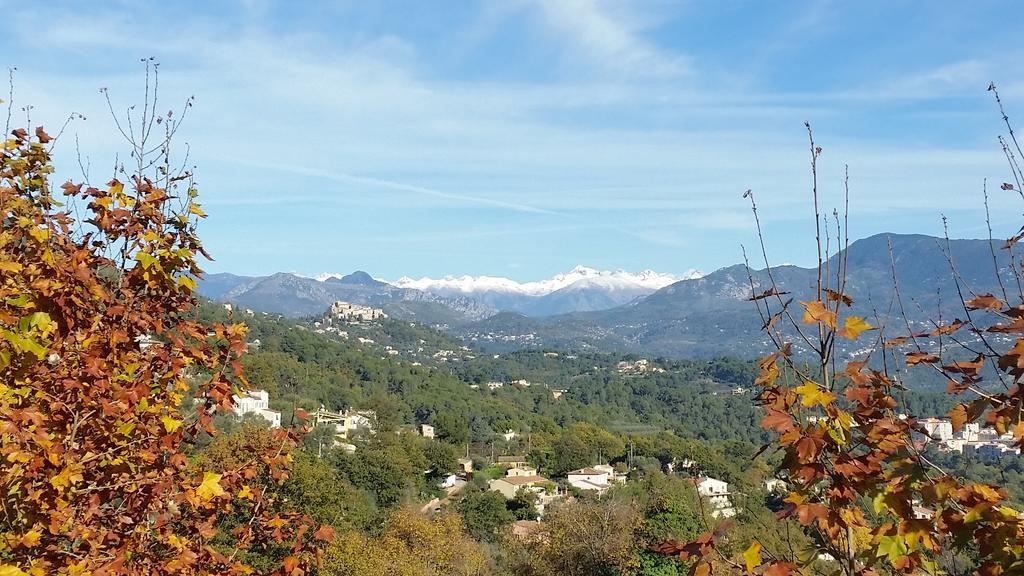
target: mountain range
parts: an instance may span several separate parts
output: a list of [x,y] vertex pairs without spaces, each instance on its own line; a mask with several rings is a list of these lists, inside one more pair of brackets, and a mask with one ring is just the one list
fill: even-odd
[[228,274],[208,274],[200,283],[200,293],[211,299],[231,301],[251,308],[293,316],[316,315],[338,300],[377,306],[400,315],[416,312],[436,322],[446,313],[422,304],[441,305],[462,316],[446,319],[453,321],[478,320],[507,310],[533,317],[540,317],[574,312],[603,310],[622,305],[648,295],[683,278],[698,278],[700,273],[692,270],[681,277],[649,270],[638,273],[622,271],[602,271],[578,265],[569,272],[540,281],[520,283],[507,278],[486,276],[447,277],[440,279],[403,277],[393,283],[379,280],[360,270],[348,275],[324,274],[315,279],[284,273],[263,277],[247,277]]
[[[690,273],[677,279],[658,273],[601,272],[581,267],[546,281],[521,284],[506,279],[484,278],[407,279],[386,283],[361,272],[320,281],[282,273],[256,279],[213,273],[200,283],[200,293],[212,299],[231,301],[251,308],[297,316],[321,314],[334,299],[381,306],[392,316],[438,325],[475,346],[496,351],[528,347],[635,352],[653,356],[688,357],[723,355],[758,356],[772,345],[761,331],[763,321],[750,296],[768,289],[773,283],[792,300],[794,316],[803,314],[798,302],[814,299],[817,270],[787,265],[753,271],[740,263],[705,275]],[[950,320],[964,315],[958,294],[1002,293],[993,270],[997,268],[1004,287],[1018,291],[1008,252],[986,240],[946,240],[922,235],[881,234],[853,242],[846,253],[848,266],[846,292],[855,301],[849,313],[865,317],[873,324],[891,326],[891,332],[906,332],[894,293],[894,272],[907,319],[914,330],[929,326],[929,319]],[[827,261],[826,268],[834,274],[841,260],[837,254]],[[847,353],[855,353],[854,344],[845,344]],[[959,287],[949,264],[953,262]],[[775,297],[768,300],[778,307]]]

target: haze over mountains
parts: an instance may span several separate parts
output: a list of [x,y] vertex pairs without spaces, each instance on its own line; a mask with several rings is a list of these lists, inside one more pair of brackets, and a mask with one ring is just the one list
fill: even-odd
[[[760,331],[763,322],[754,304],[747,300],[753,292],[762,292],[772,284],[767,271],[735,265],[704,275],[692,272],[680,277],[649,271],[638,273],[604,272],[582,267],[541,282],[519,283],[503,278],[480,277],[401,279],[389,284],[361,272],[319,280],[281,273],[259,279],[212,273],[200,283],[200,292],[211,299],[230,301],[250,308],[294,316],[319,315],[336,299],[382,307],[391,316],[439,326],[478,347],[497,350],[531,347],[632,351],[643,354],[681,357],[732,354],[749,357],[763,353],[771,345]],[[914,327],[927,327],[930,318],[948,320],[963,314],[943,240],[927,236],[879,234],[850,244],[847,292],[856,301],[850,313],[867,318],[874,324],[895,324],[898,310],[893,298],[893,262],[907,315]],[[951,240],[948,249],[965,294],[998,293],[1002,290],[993,276],[993,250],[1005,287],[1016,289],[1008,252],[985,240]],[[800,301],[813,299],[816,270],[783,264],[771,270],[777,284],[798,310]],[[830,271],[837,270],[838,256],[828,261]]]

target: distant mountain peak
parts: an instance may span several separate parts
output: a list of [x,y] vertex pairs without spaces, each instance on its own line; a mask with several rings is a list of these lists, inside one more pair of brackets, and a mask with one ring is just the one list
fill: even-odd
[[317,276],[316,280],[334,284],[358,285],[365,286],[382,286],[388,284],[374,278],[364,271],[356,271],[346,275],[334,273],[327,273]]
[[680,276],[648,270],[637,273],[628,272],[623,270],[605,271],[582,265],[577,265],[568,272],[557,274],[550,278],[536,281],[520,282],[504,277],[486,276],[447,276],[437,279],[426,277],[415,279],[405,276],[391,283],[396,286],[438,293],[456,293],[469,295],[486,292],[496,292],[535,297],[542,297],[582,282],[581,288],[587,285],[613,289],[656,290],[680,280],[701,277],[703,274],[693,269]]

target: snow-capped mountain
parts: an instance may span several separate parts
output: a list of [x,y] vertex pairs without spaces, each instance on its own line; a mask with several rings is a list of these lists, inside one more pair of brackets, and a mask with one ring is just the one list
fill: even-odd
[[399,287],[410,288],[437,293],[455,293],[463,295],[488,292],[511,293],[528,296],[539,297],[579,284],[578,288],[588,287],[609,290],[631,290],[644,289],[651,292],[683,279],[700,278],[703,274],[693,269],[681,276],[649,270],[633,273],[621,270],[611,271],[603,271],[579,265],[566,273],[562,273],[546,279],[521,283],[505,277],[483,276],[449,276],[439,279],[425,277],[418,279],[403,277],[391,284]]
[[200,290],[209,297],[231,301],[258,309],[299,316],[318,313],[337,300],[384,306],[397,306],[396,302],[430,303],[445,306],[468,318],[478,319],[503,310],[538,317],[574,312],[586,312],[604,310],[632,302],[680,280],[700,278],[703,274],[692,270],[680,276],[648,270],[637,273],[622,271],[603,271],[578,265],[569,272],[538,281],[520,282],[505,277],[473,276],[413,279],[405,277],[393,282],[387,282],[360,271],[349,274],[324,273],[314,278],[287,273],[255,278],[234,276],[229,274],[207,275]]
[[491,308],[522,313],[531,316],[545,316],[567,312],[600,310],[622,305],[680,280],[701,277],[701,272],[692,270],[680,276],[648,270],[636,273],[621,270],[603,271],[578,265],[569,272],[538,281],[520,282],[504,277],[482,276],[449,276],[441,279],[404,277],[389,283],[399,287],[417,290],[445,297],[470,297]]

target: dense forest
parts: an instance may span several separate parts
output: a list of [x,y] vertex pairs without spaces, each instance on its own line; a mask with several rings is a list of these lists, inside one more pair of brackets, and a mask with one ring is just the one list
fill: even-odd
[[[373,336],[373,345],[316,332],[310,319],[299,321],[256,313],[245,317],[252,349],[243,359],[251,387],[270,391],[273,406],[285,413],[286,421],[296,409],[369,409],[377,412],[377,433],[354,440],[355,452],[322,450],[330,431],[316,429],[309,433],[293,474],[281,489],[344,536],[331,550],[325,574],[373,573],[396,554],[417,565],[442,563],[449,571],[468,563],[481,571],[465,573],[552,574],[556,573],[665,575],[687,573],[687,563],[649,551],[665,538],[689,539],[717,524],[692,486],[692,477],[706,475],[728,482],[739,512],[730,529],[727,549],[740,553],[754,540],[803,549],[810,562],[815,540],[794,524],[776,522],[773,514],[784,505],[764,488],[776,456],[757,452],[768,436],[760,424],[764,414],[750,398],[757,364],[728,358],[696,361],[652,359],[644,371],[631,370],[640,357],[576,352],[521,351],[504,354],[463,353],[462,358],[417,362],[381,354],[381,346],[459,349],[462,345],[429,328],[391,320],[351,327]],[[536,497],[525,493],[510,501],[487,489],[487,481],[505,473],[495,462],[498,456],[523,453],[540,474],[556,479],[575,469],[607,462],[629,473],[630,482],[600,497],[576,491],[577,499],[548,510],[543,527],[553,547],[510,535],[513,521],[536,519]],[[1005,486],[1015,503],[1024,501],[1024,475],[1015,459],[992,464],[936,453],[935,459],[962,476]],[[237,437],[266,434],[264,422],[221,415],[223,434],[198,452],[201,457],[230,451]],[[944,415],[953,404],[945,393],[909,389],[901,395],[907,414]],[[417,530],[460,543],[456,557],[441,560],[412,543]],[[476,474],[457,494],[448,497],[440,482],[458,469],[457,458],[469,456]],[[198,312],[204,321],[227,321],[233,314],[217,303],[205,303]],[[597,533],[580,535],[578,526],[600,518],[607,523]],[[419,423],[435,426],[436,439],[423,438],[414,431]],[[432,501],[440,501],[429,521],[417,509]],[[374,552],[355,556],[342,553],[359,548]],[[598,549],[579,548],[581,537]],[[689,466],[666,474],[671,464]],[[511,386],[513,381],[528,381],[530,386]],[[494,390],[486,385],[493,382],[505,383]]]

